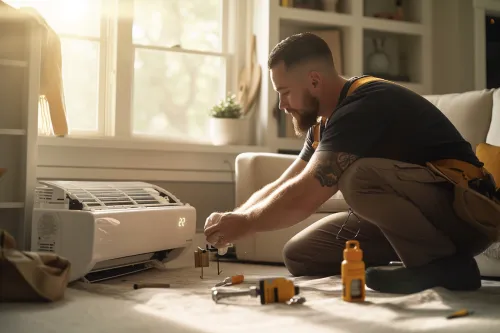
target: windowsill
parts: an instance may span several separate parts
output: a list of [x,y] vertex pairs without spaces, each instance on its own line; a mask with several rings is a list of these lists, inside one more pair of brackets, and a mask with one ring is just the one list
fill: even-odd
[[91,148],[114,149],[140,150],[149,151],[153,151],[207,153],[222,153],[235,154],[247,152],[272,152],[268,147],[252,145],[236,145],[218,146],[209,144],[177,143],[169,141],[164,141],[160,139],[140,138],[127,139],[108,137],[58,137],[38,136],[38,144],[41,146],[80,147]]

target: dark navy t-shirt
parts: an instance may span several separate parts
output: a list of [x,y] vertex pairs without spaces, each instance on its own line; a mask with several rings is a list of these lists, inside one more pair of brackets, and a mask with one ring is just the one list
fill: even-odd
[[[321,129],[321,137],[317,150],[351,153],[360,157],[369,157],[384,158],[422,165],[429,161],[444,159],[456,159],[468,162],[478,166],[483,166],[476,156],[469,142],[465,141],[463,137],[449,120],[441,111],[425,98],[403,87],[393,83],[382,81],[377,81],[366,83],[357,88],[351,95],[346,96],[348,89],[356,78],[352,78],[343,88],[336,108],[331,117]],[[314,151],[312,147],[313,139],[313,132],[311,128],[308,133],[302,150],[299,155],[304,161],[309,161]]]

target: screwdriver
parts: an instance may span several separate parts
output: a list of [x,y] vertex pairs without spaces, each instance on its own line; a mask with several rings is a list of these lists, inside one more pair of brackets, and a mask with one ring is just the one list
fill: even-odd
[[242,275],[236,275],[225,278],[223,281],[222,281],[216,284],[215,287],[226,286],[238,284],[243,283],[244,279],[244,276]]

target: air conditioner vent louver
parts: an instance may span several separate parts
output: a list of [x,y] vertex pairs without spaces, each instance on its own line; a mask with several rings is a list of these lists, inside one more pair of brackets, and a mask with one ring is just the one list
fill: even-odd
[[103,188],[104,189],[89,189],[84,191],[78,190],[71,192],[71,197],[89,206],[113,206],[144,205],[159,205],[169,202],[168,198],[162,200],[158,193],[156,197],[144,189],[132,189],[123,188],[119,190]]
[[[68,198],[81,204],[81,209],[85,210],[136,208],[141,207],[181,205],[180,201],[171,194],[164,190],[151,184],[140,182],[96,182],[74,181],[45,181],[44,184],[55,187],[59,187],[65,191]],[[40,193],[39,198],[43,198]]]

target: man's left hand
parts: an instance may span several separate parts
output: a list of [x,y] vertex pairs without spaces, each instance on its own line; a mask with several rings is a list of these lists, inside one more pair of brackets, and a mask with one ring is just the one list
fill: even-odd
[[251,224],[247,216],[239,213],[229,212],[227,213],[212,213],[207,219],[205,225],[204,232],[207,242],[217,248],[222,248],[235,241],[251,234]]

